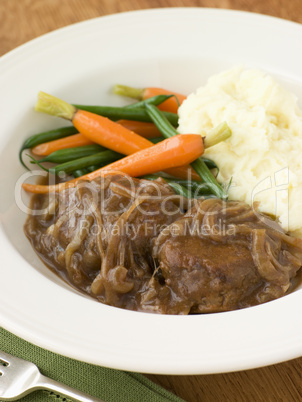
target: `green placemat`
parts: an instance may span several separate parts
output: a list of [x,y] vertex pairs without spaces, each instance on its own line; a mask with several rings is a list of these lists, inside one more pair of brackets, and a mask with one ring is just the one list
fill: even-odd
[[[36,364],[44,375],[87,393],[92,396],[100,398],[107,402],[142,402],[146,401],[155,402],[182,402],[183,400],[157,385],[142,375],[137,373],[121,371],[89,364],[77,361],[45,350],[28,342],[23,340],[0,327],[0,349],[11,354],[30,361]],[[36,391],[19,400],[25,402],[54,402],[71,401],[64,397],[45,390]]]

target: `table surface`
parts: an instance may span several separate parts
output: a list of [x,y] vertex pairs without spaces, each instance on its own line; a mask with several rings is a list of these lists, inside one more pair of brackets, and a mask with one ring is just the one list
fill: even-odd
[[[302,0],[70,0],[66,1],[58,0],[0,0],[0,56],[12,49],[36,37],[53,30],[80,21],[114,13],[140,9],[167,7],[180,7],[189,6],[237,9],[271,15],[302,23]],[[147,375],[147,377],[187,401],[219,402],[230,401],[272,401],[293,402],[302,401],[302,357],[291,361],[262,368],[238,372],[202,376],[198,375],[187,376]]]

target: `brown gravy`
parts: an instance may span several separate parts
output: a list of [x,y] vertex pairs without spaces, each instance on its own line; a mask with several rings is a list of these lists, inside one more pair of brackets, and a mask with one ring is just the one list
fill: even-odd
[[74,287],[106,304],[126,309],[166,314],[206,313],[233,310],[255,305],[281,297],[289,290],[302,265],[302,240],[289,236],[270,218],[260,214],[244,203],[231,201],[225,202],[214,198],[189,201],[176,195],[163,179],[153,182],[116,175],[89,182],[80,181],[76,188],[66,190],[50,195],[35,195],[32,200],[31,209],[34,213],[28,216],[24,229],[34,249],[46,265]]

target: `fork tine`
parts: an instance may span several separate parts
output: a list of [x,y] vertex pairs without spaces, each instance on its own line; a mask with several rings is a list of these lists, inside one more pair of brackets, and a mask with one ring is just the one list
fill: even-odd
[[7,361],[8,359],[13,357],[13,358],[15,357],[1,350],[0,351],[0,361],[5,361],[3,362],[10,363]]
[[7,361],[0,358],[0,365],[1,365],[5,367],[9,365],[9,361],[8,363]]
[[37,389],[46,389],[54,391],[71,398],[71,399],[83,402],[103,402],[98,398],[92,397],[80,391],[51,379],[41,374],[38,367],[34,363],[12,355],[0,350],[0,400],[19,400],[20,398]]

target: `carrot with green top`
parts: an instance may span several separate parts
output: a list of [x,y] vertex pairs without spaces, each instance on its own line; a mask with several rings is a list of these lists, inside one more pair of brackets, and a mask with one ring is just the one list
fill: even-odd
[[73,123],[74,127],[84,136],[91,141],[122,154],[128,155],[150,146],[150,142],[141,136],[131,131],[119,124],[105,117],[84,110],[78,109],[74,106],[58,98],[43,92],[39,92],[38,99],[36,106],[36,110],[42,112],[69,120]]
[[[42,156],[46,156],[56,151],[63,149],[71,148],[80,147],[93,144],[94,142],[88,139],[82,134],[78,133],[64,138],[43,143],[36,146],[31,149],[32,153],[36,155]],[[154,138],[161,136],[161,134],[157,128],[153,123],[128,120],[120,120],[116,122],[129,130],[134,132],[139,135],[147,139]]]
[[79,180],[92,180],[110,174],[119,173],[126,174],[132,177],[137,177],[156,172],[188,164],[195,160],[204,153],[204,148],[203,141],[200,135],[189,134],[187,135],[179,135],[167,139],[151,147],[144,149],[83,176],[70,181],[53,185],[39,185],[24,183],[22,186],[24,190],[34,193],[44,193],[60,191],[68,188],[75,187]]
[[113,90],[115,94],[125,96],[139,100],[144,100],[155,96],[162,95],[174,95],[174,96],[164,101],[164,102],[157,106],[160,110],[175,113],[177,113],[179,107],[186,98],[187,97],[181,94],[161,88],[156,87],[136,88],[131,87],[123,85],[115,85]]

